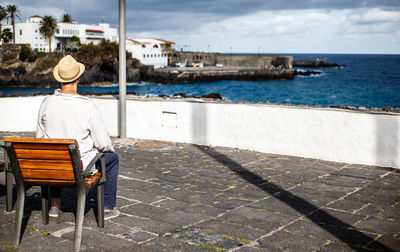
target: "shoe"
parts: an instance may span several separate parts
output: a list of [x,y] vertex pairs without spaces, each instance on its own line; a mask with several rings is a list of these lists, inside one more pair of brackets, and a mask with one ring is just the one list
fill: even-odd
[[119,211],[115,209],[107,209],[109,210],[105,210],[104,213],[104,220],[106,220],[117,217],[118,215],[119,217],[120,211]]
[[60,208],[56,207],[51,207],[49,212],[49,216],[52,217],[58,217],[61,211]]

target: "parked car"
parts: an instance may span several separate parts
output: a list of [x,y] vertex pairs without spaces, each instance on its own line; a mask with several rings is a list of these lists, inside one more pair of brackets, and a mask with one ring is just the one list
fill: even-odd
[[221,68],[223,67],[223,64],[219,63],[218,64],[217,62],[216,67]]

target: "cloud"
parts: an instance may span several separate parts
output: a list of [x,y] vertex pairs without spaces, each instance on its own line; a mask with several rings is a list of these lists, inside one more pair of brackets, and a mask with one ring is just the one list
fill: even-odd
[[[277,0],[271,1],[255,0],[126,0],[126,29],[128,37],[159,37],[174,41],[179,45],[191,45],[191,49],[200,50],[208,50],[208,44],[215,51],[229,51],[232,45],[234,51],[257,51],[258,46],[274,51],[278,50],[290,52],[300,51],[329,50],[345,51],[355,44],[363,46],[359,50],[370,50],[371,46],[378,44],[370,42],[375,40],[382,44],[378,49],[393,50],[400,53],[400,48],[394,44],[400,44],[400,0],[392,0]],[[118,27],[118,1],[102,0],[65,0],[61,1],[47,0],[0,0],[0,5],[15,4],[20,7],[23,20],[34,14],[46,15],[50,14],[60,19],[62,14],[69,13],[78,23],[97,24],[103,19],[113,27]]]
[[363,36],[377,36],[391,38],[398,37],[396,38],[400,39],[398,31],[400,30],[400,11],[390,11],[382,10],[378,8],[371,9],[363,9],[355,10],[348,14],[344,28],[343,32],[344,36],[356,38]]

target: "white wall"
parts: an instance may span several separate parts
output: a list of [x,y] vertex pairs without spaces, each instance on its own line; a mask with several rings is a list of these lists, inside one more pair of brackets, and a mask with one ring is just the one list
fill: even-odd
[[[191,101],[157,101],[127,100],[127,136],[135,138],[182,142],[219,146],[225,146],[264,152],[321,159],[331,161],[383,166],[400,168],[400,115],[386,114],[377,114],[328,109],[292,107],[275,105],[209,103]],[[0,98],[0,131],[31,131],[35,129],[37,111],[42,97],[26,97],[24,98]],[[117,114],[117,100],[105,99],[95,99],[96,104],[102,112],[105,123],[111,135],[118,135]]]

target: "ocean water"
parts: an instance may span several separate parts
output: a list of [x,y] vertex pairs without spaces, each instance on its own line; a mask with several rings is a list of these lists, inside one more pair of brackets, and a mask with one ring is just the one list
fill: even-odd
[[[343,68],[299,69],[320,71],[321,75],[307,76],[298,76],[293,80],[247,81],[224,81],[182,84],[171,84],[165,85],[154,83],[131,83],[127,85],[127,91],[139,94],[157,96],[161,94],[171,96],[177,93],[184,93],[189,96],[199,96],[212,93],[219,93],[224,98],[234,102],[267,102],[285,104],[324,106],[346,105],[350,106],[383,107],[387,106],[400,107],[400,55],[372,55],[328,54],[291,54],[296,59],[326,59],[330,62],[334,62],[340,65],[347,65]],[[41,93],[52,93],[55,88],[22,88],[0,87],[0,91],[6,95],[10,95],[18,93],[24,95],[33,95]],[[102,87],[80,87],[78,92],[94,92],[98,93],[109,92],[118,92],[118,84]]]

